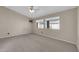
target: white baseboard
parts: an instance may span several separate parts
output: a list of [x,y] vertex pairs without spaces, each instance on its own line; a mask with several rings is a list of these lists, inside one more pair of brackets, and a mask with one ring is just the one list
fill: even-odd
[[76,45],[76,43],[64,40],[59,39],[54,37],[50,37],[46,35],[46,36],[41,34],[33,33],[22,33],[24,34],[15,35],[4,37],[0,37],[1,38],[6,38],[18,36],[23,35],[31,34],[35,34],[40,35],[46,37],[51,38],[62,41],[69,43]]
[[24,35],[30,34],[32,33],[21,33],[23,34],[15,35],[8,36],[2,37],[0,37],[0,39],[4,38],[8,38],[13,37]]
[[53,37],[49,37],[49,36],[36,33],[33,33],[39,35],[50,38],[53,39],[51,38],[58,40],[66,42],[71,44],[78,45],[76,43],[65,40]]

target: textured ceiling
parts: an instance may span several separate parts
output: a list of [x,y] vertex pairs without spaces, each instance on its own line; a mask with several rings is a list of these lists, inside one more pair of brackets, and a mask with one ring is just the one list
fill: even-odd
[[34,13],[30,13],[29,10],[29,6],[4,6],[9,9],[17,12],[28,17],[29,18],[33,18],[31,19],[36,18],[37,18],[41,17],[52,14],[58,12],[64,11],[69,9],[76,8],[75,6],[33,6],[35,7],[33,8],[38,10],[34,10],[36,11]]

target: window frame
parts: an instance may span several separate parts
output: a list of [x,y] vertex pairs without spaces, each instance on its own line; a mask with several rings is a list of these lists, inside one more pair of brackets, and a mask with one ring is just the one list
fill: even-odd
[[[39,29],[49,29],[56,30],[60,30],[60,16],[56,16],[52,17],[43,19],[36,20],[38,30]],[[55,22],[53,21],[58,21],[58,29],[54,28],[50,28],[50,21],[51,21]],[[43,22],[43,28],[39,28],[38,25],[38,24],[42,22],[39,22],[39,21],[43,20],[42,24]],[[51,22],[52,26],[56,24],[52,23]],[[54,20],[52,20],[52,19],[53,19]],[[48,21],[49,21],[49,22],[48,23]],[[37,22],[37,21],[38,21],[38,22]]]

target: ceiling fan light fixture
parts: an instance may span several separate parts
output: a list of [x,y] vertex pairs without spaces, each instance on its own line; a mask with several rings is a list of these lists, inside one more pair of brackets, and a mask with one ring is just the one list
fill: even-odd
[[34,7],[35,6],[31,6],[30,5],[29,10],[30,13],[34,13],[35,12]]
[[30,9],[29,11],[30,13],[34,13],[36,11],[32,9],[33,10]]

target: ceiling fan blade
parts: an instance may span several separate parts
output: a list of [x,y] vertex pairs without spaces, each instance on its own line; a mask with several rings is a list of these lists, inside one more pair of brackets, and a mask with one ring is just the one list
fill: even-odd
[[41,10],[37,7],[39,6],[33,6],[33,10]]
[[36,10],[41,10],[39,9],[33,9]]

